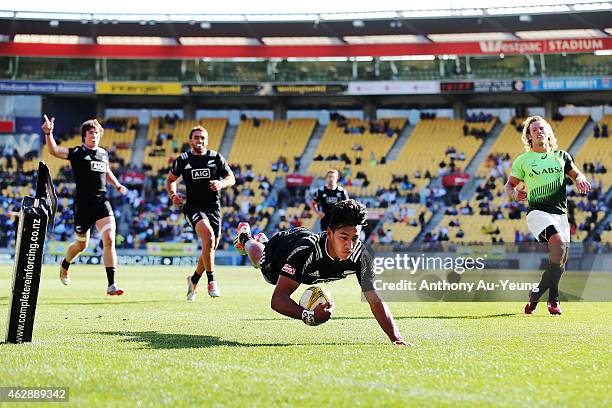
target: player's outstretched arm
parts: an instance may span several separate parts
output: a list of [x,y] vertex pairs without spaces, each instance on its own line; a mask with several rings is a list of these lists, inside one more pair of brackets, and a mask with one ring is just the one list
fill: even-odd
[[[292,300],[290,296],[299,287],[300,283],[282,275],[279,278],[272,296],[271,303],[272,309],[279,313],[292,318],[302,320],[306,323],[309,324],[306,320],[309,316],[304,316],[305,309]],[[333,305],[328,302],[316,307],[312,316],[314,323],[318,324],[323,323],[330,319],[333,309]]]
[[46,144],[48,148],[51,155],[58,158],[64,159],[68,159],[69,151],[67,148],[59,146],[56,143],[53,136],[54,122],[55,118],[53,116],[50,120],[45,114],[44,116],[44,121],[41,127],[45,135]]
[[587,194],[591,189],[591,184],[587,180],[584,174],[576,167],[574,163],[572,163],[572,168],[567,174],[573,181],[576,188],[580,194]]
[[521,201],[527,199],[527,192],[523,189],[517,190],[516,188],[522,180],[519,179],[513,176],[509,176],[508,180],[504,187],[507,195],[511,200],[516,201]]
[[125,186],[120,183],[114,174],[109,167],[106,176],[107,182],[108,182],[114,186],[121,194],[126,194],[128,190]]
[[362,292],[364,295],[370,306],[372,313],[382,329],[387,335],[391,341],[393,343],[397,345],[413,345],[405,341],[401,335],[391,312],[385,302],[383,301],[375,290]]

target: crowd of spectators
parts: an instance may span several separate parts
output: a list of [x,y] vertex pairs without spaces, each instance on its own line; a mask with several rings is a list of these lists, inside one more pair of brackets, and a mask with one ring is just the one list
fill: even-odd
[[104,129],[111,129],[121,133],[125,133],[128,129],[132,130],[137,128],[137,124],[133,123],[132,125],[128,126],[128,120],[124,118],[110,118],[104,121],[103,121],[102,125]]
[[389,119],[384,119],[361,122],[358,126],[350,126],[350,120],[343,115],[333,111],[330,115],[330,121],[335,121],[338,128],[342,128],[345,134],[363,134],[367,132],[370,134],[381,134],[390,137],[401,132],[402,128],[392,128]]
[[477,115],[476,113],[467,115],[465,119],[465,122],[470,123],[487,123],[493,120],[495,117],[491,114],[486,114],[483,112],[479,112]]
[[[134,168],[126,164],[117,154],[118,150],[132,148],[126,144],[114,143],[108,150],[111,162],[120,164],[120,170],[116,175],[120,178],[129,172],[143,175],[143,180],[133,185],[127,195],[121,197],[110,187],[109,192],[118,222],[117,248],[146,249],[146,243],[159,241],[191,243],[195,241],[194,233],[179,209],[170,204],[164,188],[168,167],[144,178],[151,168]],[[269,197],[273,182],[263,175],[254,174],[251,164],[231,165],[236,177],[236,185],[222,192],[223,217],[221,247],[226,249],[231,246],[231,233],[238,222],[246,220],[253,226],[255,234],[260,232],[259,226],[270,221],[274,212],[279,212],[280,223],[271,227],[271,231],[304,225],[304,220],[314,217],[312,209],[305,203],[298,213],[288,213],[283,208],[290,206],[296,207],[308,201],[301,193],[284,189],[275,197]],[[486,164],[491,170],[490,177],[476,189],[477,208],[472,208],[468,202],[447,206],[446,214],[456,217],[425,236],[425,242],[445,241],[466,236],[459,217],[475,214],[490,217],[490,222],[482,226],[481,232],[497,243],[502,242],[498,220],[509,219],[521,219],[526,210],[526,204],[508,201],[504,196],[502,186],[512,161],[507,153],[488,155]],[[35,176],[34,172],[13,171],[13,162],[18,160],[7,144],[1,153],[7,171],[0,171],[0,190],[5,191],[0,197],[0,248],[14,245],[17,218],[23,192],[20,187],[32,185]],[[391,184],[385,188],[379,188],[371,199],[371,207],[394,209],[401,202],[425,204],[430,211],[435,211],[448,194],[444,188],[430,187],[417,189],[413,180],[423,178],[432,179],[432,173],[416,171],[412,176],[405,174],[393,175]],[[585,198],[577,198],[573,188],[568,186],[568,207],[571,232],[584,231],[595,234],[595,227],[608,207],[603,197],[603,186],[593,181],[593,191]],[[73,218],[74,182],[67,161],[55,180],[60,200],[53,239],[68,242],[73,235]],[[345,163],[340,182],[349,189],[354,186],[365,187],[370,185],[367,172],[361,169],[355,173],[351,170],[351,164],[361,164],[361,158],[351,159],[345,152],[325,158],[318,157],[314,160],[337,160]],[[457,151],[454,146],[448,146],[445,152],[445,159],[439,163],[439,176],[460,171],[457,163],[465,161],[465,153]],[[161,148],[167,139],[172,141],[175,154],[189,147],[179,146],[171,132],[161,130],[173,127],[178,117],[167,116],[154,144]],[[425,212],[421,212],[417,217],[400,212],[392,214],[392,221],[405,223],[423,229],[425,222]],[[364,123],[364,132],[385,134],[388,130],[397,133],[399,129],[390,129],[388,120]],[[380,227],[372,231],[379,243],[394,242],[399,238],[394,237],[391,230]],[[604,174],[608,169],[600,162],[582,164],[585,174]],[[274,172],[289,172],[290,166],[286,157],[281,156],[271,165]],[[104,122],[106,128],[124,132],[128,125],[126,120],[111,120]],[[514,238],[515,242],[533,241],[532,235],[516,229]],[[466,123],[491,121],[488,115],[475,115],[466,119]],[[364,147],[358,141],[352,147],[353,152],[364,152]],[[294,157],[294,171],[299,171],[301,157]],[[372,151],[369,160],[374,164],[379,162]],[[424,120],[434,118],[435,114],[421,114]],[[333,120],[349,122],[341,114]],[[577,216],[577,212],[589,214],[586,218]],[[71,135],[67,133],[57,139],[68,139]],[[261,203],[260,197],[266,197],[266,204]],[[603,125],[599,137],[608,137],[603,135]],[[160,153],[166,154],[165,149],[160,148]],[[94,235],[92,241],[97,242]]]
[[489,171],[489,177],[498,178],[504,178],[510,174],[508,174],[512,166],[512,162],[509,153],[492,153],[487,156],[485,162],[485,166]]
[[607,124],[603,123],[605,124],[601,124],[601,129],[597,123],[594,128],[593,133],[594,138],[607,138],[609,137]]
[[607,172],[607,168],[599,161],[598,161],[594,163],[590,162],[584,162],[582,168],[583,166],[583,172],[586,174],[606,174]]

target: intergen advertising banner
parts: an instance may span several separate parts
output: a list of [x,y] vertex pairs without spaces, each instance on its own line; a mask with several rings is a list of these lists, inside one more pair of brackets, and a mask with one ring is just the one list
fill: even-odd
[[96,93],[99,94],[135,95],[180,95],[182,92],[182,87],[180,83],[166,83],[144,82],[96,82]]

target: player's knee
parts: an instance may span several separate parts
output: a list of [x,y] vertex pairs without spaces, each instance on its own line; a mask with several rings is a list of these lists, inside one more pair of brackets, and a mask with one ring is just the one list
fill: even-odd
[[559,264],[564,262],[568,248],[568,244],[562,240],[560,234],[556,234],[548,241],[550,255],[549,258],[552,262]]
[[80,252],[86,249],[88,245],[89,240],[86,238],[84,239],[77,239],[73,244],[79,252]]
[[203,248],[207,250],[214,249],[215,241],[215,239],[213,235],[204,234],[202,237],[202,242]]
[[110,231],[109,231],[103,235],[103,245],[106,246],[110,246],[114,245],[115,241],[115,236],[114,232]]
[[548,244],[550,249],[559,252],[564,252],[566,249],[567,251],[568,243],[563,241],[563,239],[560,234],[555,234],[549,239]]

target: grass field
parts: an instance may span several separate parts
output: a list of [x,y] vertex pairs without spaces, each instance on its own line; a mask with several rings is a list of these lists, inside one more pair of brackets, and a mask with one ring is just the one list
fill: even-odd
[[[223,298],[211,299],[202,291],[194,304],[185,300],[187,268],[153,267],[121,267],[117,278],[127,293],[118,299],[105,296],[106,281],[103,268],[74,265],[72,269],[72,286],[61,286],[55,266],[44,266],[33,343],[20,345],[0,344],[0,386],[70,387],[70,405],[85,406],[332,406],[610,406],[612,371],[612,303],[563,303],[563,316],[553,317],[541,306],[535,316],[523,316],[521,303],[390,303],[403,335],[416,346],[406,349],[391,345],[373,318],[366,303],[361,303],[357,281],[353,277],[328,285],[336,301],[336,313],[329,323],[314,328],[276,314],[269,307],[272,289],[254,269],[221,267],[217,273]],[[7,322],[11,267],[0,267],[0,332],[4,341]]]

